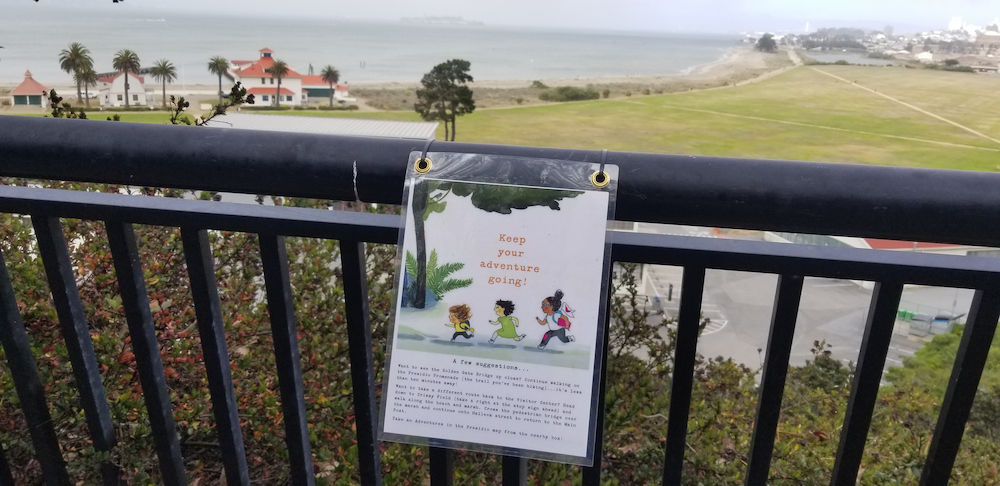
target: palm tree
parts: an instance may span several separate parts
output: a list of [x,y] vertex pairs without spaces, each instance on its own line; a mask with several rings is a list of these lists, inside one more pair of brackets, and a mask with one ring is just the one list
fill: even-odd
[[208,63],[208,70],[213,74],[217,74],[219,81],[219,104],[222,104],[223,91],[222,90],[222,76],[227,73],[229,65],[229,61],[220,56],[213,56]]
[[177,78],[177,73],[176,69],[171,62],[165,59],[157,60],[150,71],[151,76],[156,80],[161,82],[163,87],[163,92],[162,103],[164,108],[166,108],[166,104],[165,87],[168,82],[171,82]]
[[138,56],[135,52],[128,49],[122,49],[117,52],[113,60],[113,68],[117,71],[125,74],[125,105],[127,110],[129,107],[129,97],[128,92],[129,88],[128,77],[128,72],[136,72],[140,70],[140,61]]
[[92,66],[89,65],[84,67],[76,73],[74,75],[74,80],[78,83],[84,85],[86,104],[88,108],[90,107],[89,86],[96,86],[98,81],[98,77]]
[[334,86],[339,80],[339,71],[331,65],[326,65],[321,72],[322,79],[329,84],[330,88],[329,94],[330,106],[333,107]]
[[277,79],[277,86],[275,100],[275,106],[280,106],[280,97],[281,79],[287,75],[289,71],[288,65],[283,60],[275,60],[272,65],[267,71],[271,74],[272,77]]
[[[61,50],[59,59],[60,63],[60,68],[69,74],[76,75],[84,68],[93,66],[93,60],[88,49],[78,42],[70,43],[69,48]],[[81,80],[77,78],[77,95],[78,101],[81,97]]]

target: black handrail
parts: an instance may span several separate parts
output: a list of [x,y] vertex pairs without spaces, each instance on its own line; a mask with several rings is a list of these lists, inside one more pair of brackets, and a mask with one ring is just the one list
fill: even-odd
[[[612,152],[607,161],[621,167],[617,207],[618,220],[685,224],[991,246],[1000,246],[1000,174],[980,172],[731,158]],[[420,141],[140,124],[0,116],[0,174],[7,176],[345,200],[398,204],[408,155],[423,148]],[[600,151],[437,142],[432,151],[512,155],[599,163]]]

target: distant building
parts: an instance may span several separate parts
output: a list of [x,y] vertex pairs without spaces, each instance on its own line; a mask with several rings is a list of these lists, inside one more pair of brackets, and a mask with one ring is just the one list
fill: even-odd
[[16,106],[37,106],[44,109],[48,107],[48,99],[47,95],[50,90],[33,78],[30,70],[24,73],[25,79],[10,93],[13,99],[12,103]]
[[[288,74],[281,79],[281,93],[277,92],[277,80],[268,72],[275,60],[271,49],[265,48],[259,51],[260,57],[255,61],[232,61],[230,72],[235,81],[241,82],[247,89],[248,94],[253,94],[258,102],[266,104],[273,104],[277,96],[280,104],[296,106],[303,104],[312,98],[321,100],[329,98],[330,90],[329,84],[322,80],[322,75],[303,75],[297,72],[289,66]],[[340,100],[350,100],[347,85],[334,84],[334,98]]]
[[126,73],[118,73],[112,76],[102,77],[98,79],[98,95],[101,106],[114,107],[118,107],[125,106],[125,87],[127,82],[128,88],[129,106],[143,106],[148,105],[144,81],[143,77],[131,72]]
[[933,53],[926,51],[915,55],[914,58],[923,63],[929,63],[933,62]]
[[268,48],[264,48],[259,51],[259,58],[255,61],[233,61],[230,72],[236,82],[240,82],[247,89],[247,93],[255,96],[257,102],[264,104],[274,104],[277,97],[278,103],[293,106],[301,105],[306,98],[306,95],[302,88],[302,75],[289,66],[287,74],[281,78],[281,91],[277,91],[277,81],[269,71],[274,63],[273,51]]

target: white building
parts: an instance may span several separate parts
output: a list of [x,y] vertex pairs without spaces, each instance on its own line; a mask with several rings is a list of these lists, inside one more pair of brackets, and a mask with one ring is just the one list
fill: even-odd
[[302,88],[302,76],[289,66],[287,74],[281,78],[281,88],[279,93],[277,81],[269,71],[274,63],[273,51],[267,48],[259,50],[260,57],[255,61],[233,61],[230,71],[235,81],[241,82],[247,90],[247,94],[253,94],[258,102],[265,105],[274,103],[277,96],[279,104],[296,106],[301,104],[307,98]]
[[915,58],[919,61],[923,63],[929,63],[933,62],[933,53],[925,51],[915,55]]
[[126,74],[118,73],[113,76],[99,78],[98,84],[99,94],[99,99],[101,106],[117,107],[125,106],[125,84],[128,83],[128,88],[129,106],[143,106],[148,105],[146,92],[144,84],[144,78],[130,72]]
[[[322,101],[329,98],[330,85],[322,80],[322,75],[304,75],[297,72],[289,66],[287,75],[281,78],[281,92],[277,91],[277,81],[269,72],[275,61],[272,50],[265,48],[259,51],[260,57],[255,61],[232,61],[230,72],[235,81],[241,82],[246,89],[248,94],[253,94],[258,102],[262,104],[273,104],[277,96],[281,105],[301,105],[310,100]],[[334,84],[334,100],[354,101],[349,95],[347,84]]]

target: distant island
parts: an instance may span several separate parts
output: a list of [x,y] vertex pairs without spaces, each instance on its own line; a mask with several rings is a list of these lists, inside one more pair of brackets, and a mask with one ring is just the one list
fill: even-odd
[[428,16],[426,17],[405,17],[401,19],[402,22],[409,23],[436,24],[458,25],[477,26],[484,26],[484,22],[467,20],[461,17],[449,16]]

